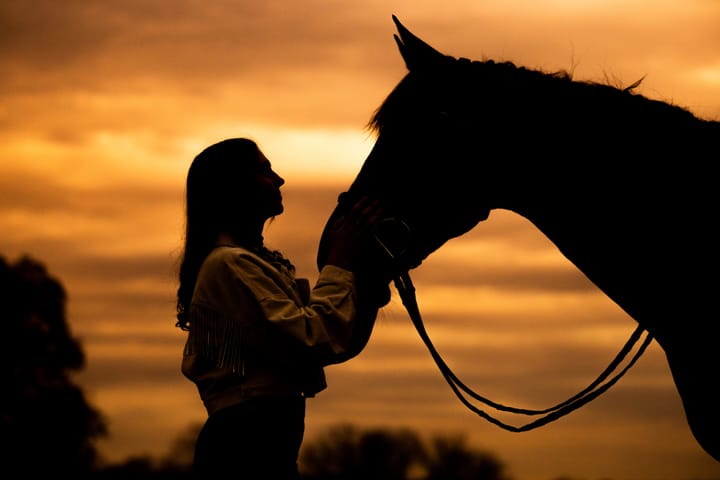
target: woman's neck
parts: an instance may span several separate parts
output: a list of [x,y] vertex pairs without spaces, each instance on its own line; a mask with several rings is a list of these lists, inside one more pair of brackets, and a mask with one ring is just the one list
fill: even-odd
[[217,236],[216,243],[219,245],[235,245],[249,248],[256,247],[261,247],[263,244],[263,237],[261,233],[251,234],[247,232],[242,232],[232,233],[228,231],[220,231]]

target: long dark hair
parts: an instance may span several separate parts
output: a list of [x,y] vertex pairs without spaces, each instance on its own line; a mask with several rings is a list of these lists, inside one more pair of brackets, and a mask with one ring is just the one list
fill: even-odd
[[248,231],[248,226],[243,223],[254,207],[251,200],[255,171],[260,150],[254,141],[246,138],[231,138],[216,143],[206,148],[194,158],[187,175],[185,198],[185,237],[179,272],[179,283],[176,308],[177,320],[176,326],[184,330],[189,330],[188,310],[200,268],[206,257],[215,246],[221,231],[231,232],[236,243],[257,253],[273,263],[280,263],[293,272],[295,267],[278,252],[268,250],[263,244],[262,232]]

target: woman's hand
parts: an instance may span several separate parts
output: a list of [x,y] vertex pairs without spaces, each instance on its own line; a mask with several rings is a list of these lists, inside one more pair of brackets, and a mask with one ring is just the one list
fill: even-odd
[[354,271],[369,238],[374,226],[381,217],[382,213],[382,208],[377,200],[372,200],[367,197],[363,197],[344,214],[337,217],[332,223],[326,234],[327,246],[327,263],[347,270]]

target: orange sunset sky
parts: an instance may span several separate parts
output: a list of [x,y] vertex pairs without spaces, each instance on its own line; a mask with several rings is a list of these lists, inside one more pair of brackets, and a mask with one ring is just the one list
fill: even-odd
[[[140,454],[165,455],[176,437],[206,415],[193,386],[178,371],[184,336],[174,325],[175,268],[182,238],[184,176],[193,156],[210,143],[233,135],[254,137],[287,183],[283,188],[286,210],[266,231],[266,243],[285,252],[296,264],[300,275],[315,279],[314,255],[321,229],[339,193],[348,186],[373,144],[364,124],[406,71],[393,38],[393,13],[413,32],[444,53],[476,59],[508,60],[531,68],[573,70],[575,78],[626,86],[645,76],[638,93],[685,107],[700,117],[720,120],[720,0],[568,0],[242,1],[186,0],[173,1],[3,0],[0,13],[0,254],[13,261],[24,253],[41,261],[68,291],[68,322],[87,353],[87,368],[77,379],[91,403],[108,417],[111,436],[99,446],[112,462]],[[580,479],[650,480],[720,479],[720,465],[701,450],[691,435],[661,349],[654,342],[635,367],[608,392],[575,413],[530,433],[508,433],[467,411],[449,390],[396,297],[383,311],[368,348],[352,362],[328,368],[329,388],[308,404],[307,439],[340,421],[371,427],[408,427],[423,433],[464,432],[472,445],[496,454],[516,480],[546,480],[563,475]],[[592,381],[614,357],[636,324],[606,298],[527,221],[508,212],[495,211],[485,223],[434,253],[413,274],[420,306],[435,344],[463,381],[497,402],[531,408],[547,407],[569,397]]]

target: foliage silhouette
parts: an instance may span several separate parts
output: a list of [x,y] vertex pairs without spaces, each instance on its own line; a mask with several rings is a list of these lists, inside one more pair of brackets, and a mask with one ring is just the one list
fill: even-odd
[[66,293],[60,282],[49,275],[44,265],[26,255],[12,263],[0,256],[0,302],[3,306],[2,320],[6,342],[0,352],[0,370],[5,387],[0,404],[0,460],[6,470],[16,472],[25,479],[59,474],[75,479],[89,478],[99,458],[93,441],[107,435],[106,423],[99,411],[88,404],[82,391],[70,378],[70,373],[80,371],[85,365],[85,357],[81,345],[70,333],[65,316]]
[[425,480],[509,480],[503,464],[490,453],[473,450],[467,446],[463,436],[433,436],[424,442],[418,433],[408,429],[370,429],[364,430],[349,424],[340,424],[330,428],[316,439],[306,444],[301,452],[300,467],[302,478],[308,480],[406,480],[410,479]]
[[188,480],[191,478],[189,465],[176,464],[164,462],[158,463],[148,456],[140,456],[127,459],[125,462],[106,466],[96,471],[93,480]]
[[429,454],[425,462],[427,473],[425,480],[498,480],[509,478],[504,474],[505,466],[490,453],[474,451],[467,446],[465,437],[458,435],[435,437],[431,439]]

